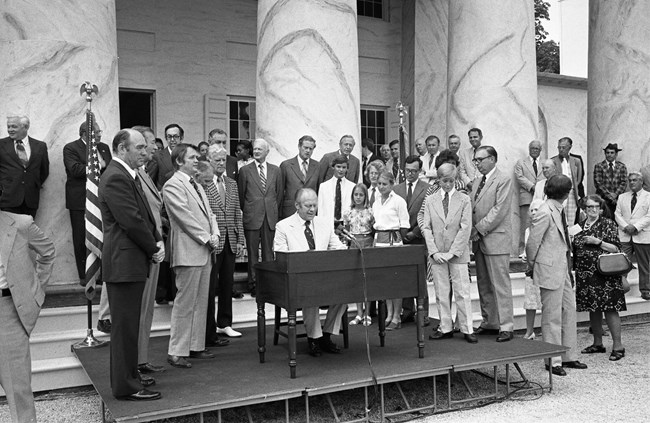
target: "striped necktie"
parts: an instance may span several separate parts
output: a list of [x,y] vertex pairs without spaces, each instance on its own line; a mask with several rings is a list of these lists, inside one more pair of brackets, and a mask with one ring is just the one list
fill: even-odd
[[266,181],[267,183],[266,177],[264,172],[264,168],[262,164],[260,163],[258,166],[259,170],[259,174],[262,187],[263,191],[266,191]]

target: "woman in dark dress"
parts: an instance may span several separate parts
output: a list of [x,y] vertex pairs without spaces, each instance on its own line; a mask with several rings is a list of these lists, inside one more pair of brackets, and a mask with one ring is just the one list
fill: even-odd
[[590,195],[586,197],[585,206],[587,217],[580,225],[583,229],[573,240],[577,311],[588,311],[594,340],[592,345],[582,350],[583,354],[602,353],[607,352],[602,342],[603,327],[602,318],[603,313],[612,336],[613,344],[610,360],[615,361],[619,360],[625,356],[625,349],[621,342],[621,326],[619,312],[627,310],[621,276],[604,276],[597,271],[597,264],[598,256],[607,252],[611,253],[619,251],[620,243],[618,236],[616,223],[603,215],[608,212],[604,201],[599,195]]

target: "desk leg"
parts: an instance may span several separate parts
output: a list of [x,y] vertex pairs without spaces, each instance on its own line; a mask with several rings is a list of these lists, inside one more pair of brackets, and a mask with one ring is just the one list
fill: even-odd
[[419,355],[419,359],[424,357],[424,336],[423,332],[424,316],[424,298],[418,296],[417,301],[417,312],[416,314],[417,318],[416,323],[417,343]]
[[289,352],[289,356],[290,378],[296,378],[296,370],[297,362],[296,357],[297,353],[296,330],[296,309],[288,309],[288,332]]
[[262,301],[257,301],[257,322],[258,344],[258,351],[259,355],[260,363],[265,363],[265,355],[266,347],[265,349],[266,335],[265,308],[265,303]]
[[385,331],[386,323],[385,325],[386,315],[386,307],[385,300],[379,300],[378,303],[378,314],[379,322],[378,322],[380,342],[380,346],[383,347],[385,346]]

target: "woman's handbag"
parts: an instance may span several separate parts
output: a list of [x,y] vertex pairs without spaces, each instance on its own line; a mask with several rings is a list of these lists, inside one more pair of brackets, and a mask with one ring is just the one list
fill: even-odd
[[622,276],[621,281],[622,279],[622,286],[624,293],[628,293],[630,291],[631,287],[628,280],[626,276]]
[[607,276],[620,276],[625,275],[634,268],[634,266],[625,253],[619,252],[620,253],[602,254],[598,257],[597,265],[597,269],[600,274]]

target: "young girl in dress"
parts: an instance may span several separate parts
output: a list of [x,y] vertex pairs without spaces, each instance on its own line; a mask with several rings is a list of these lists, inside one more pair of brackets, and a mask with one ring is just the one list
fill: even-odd
[[[534,330],[534,326],[537,310],[541,310],[542,306],[541,301],[541,296],[539,287],[534,285],[533,280],[529,275],[529,271],[527,271],[525,281],[525,293],[524,308],[526,311],[526,321],[527,329],[523,339],[534,340],[536,336]],[[540,199],[537,199],[532,201],[529,207],[529,213],[531,220],[544,201]],[[525,242],[527,242],[529,234],[529,229],[526,229],[525,234]],[[523,259],[526,262],[526,256],[524,250]]]
[[[362,183],[358,183],[352,191],[351,208],[343,211],[343,223],[347,231],[355,238],[356,242],[350,242],[350,249],[364,248],[373,246],[373,228],[374,220],[372,210],[369,206],[368,201],[368,192],[367,187]],[[348,324],[355,325],[363,322],[364,326],[369,326],[372,321],[368,313],[369,304],[357,303],[357,316]]]

